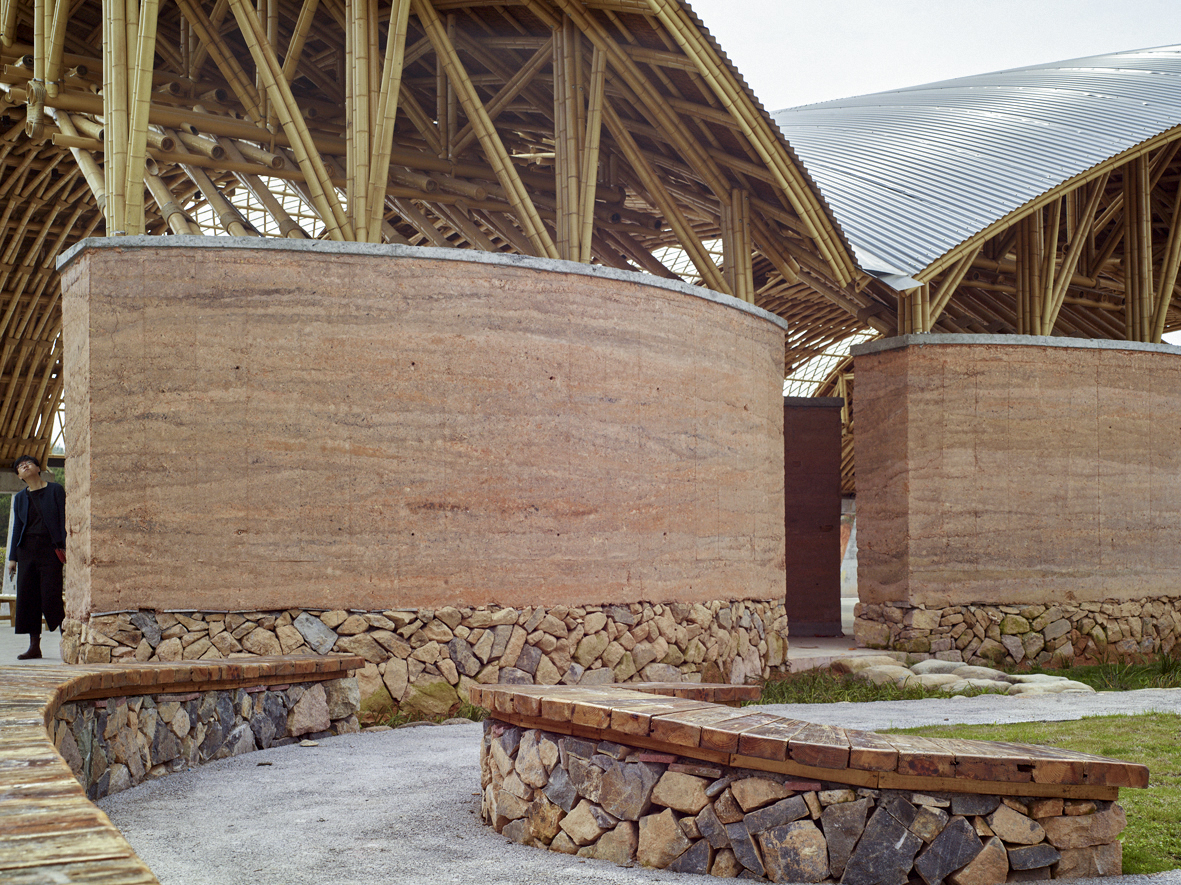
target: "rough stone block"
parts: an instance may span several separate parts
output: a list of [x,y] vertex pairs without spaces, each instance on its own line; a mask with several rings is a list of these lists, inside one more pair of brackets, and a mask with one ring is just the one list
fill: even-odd
[[956,817],[946,826],[915,861],[915,869],[929,885],[938,885],[949,874],[971,862],[983,849],[984,845],[969,822],[965,818]]
[[821,815],[821,824],[828,846],[830,867],[833,877],[840,878],[843,874],[848,860],[865,827],[866,818],[870,800],[866,798],[829,805]]
[[879,807],[870,819],[852,855],[847,862],[842,880],[843,885],[881,885],[906,881],[915,856],[924,843],[912,833],[884,807]]
[[766,830],[757,835],[767,875],[774,882],[820,882],[829,876],[829,866],[826,841],[823,835],[813,822],[809,820],[789,823]]
[[689,848],[691,844],[678,825],[675,813],[667,807],[663,812],[643,816],[639,823],[639,838],[637,850],[637,861],[643,865],[659,868],[666,867]]

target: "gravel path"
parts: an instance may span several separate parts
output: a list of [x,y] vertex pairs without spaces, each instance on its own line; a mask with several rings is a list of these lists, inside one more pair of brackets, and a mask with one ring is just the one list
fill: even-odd
[[[479,823],[478,724],[412,728],[331,738],[310,749],[295,745],[247,754],[145,784],[98,802],[165,885],[374,885],[390,883],[478,883],[482,885],[579,885],[583,883],[689,882],[683,875],[644,869],[623,869],[602,861],[579,859],[513,844]],[[1156,711],[1181,712],[1181,689],[1030,698],[997,696],[856,704],[767,706],[766,711],[816,722],[869,729],[946,723],[977,723],[1073,719],[1091,715]],[[1181,885],[1181,870],[1156,875],[1078,880],[1079,885]]]

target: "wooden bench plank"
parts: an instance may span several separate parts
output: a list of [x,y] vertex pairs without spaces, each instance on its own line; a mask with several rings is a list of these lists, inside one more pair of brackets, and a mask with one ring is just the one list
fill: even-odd
[[780,719],[779,721],[758,726],[745,730],[739,735],[738,754],[784,762],[787,758],[788,744],[790,739],[809,724],[800,720]]
[[848,767],[850,755],[850,742],[843,729],[820,724],[806,723],[789,741],[789,758],[801,764],[830,769],[844,769]]
[[700,744],[702,748],[732,753],[738,752],[739,738],[743,731],[767,725],[775,722],[784,721],[782,717],[764,713],[749,713],[744,715],[738,715],[719,722],[701,725]]
[[656,703],[642,703],[632,700],[612,712],[610,729],[624,734],[646,736],[650,734],[652,718],[662,715],[696,711],[714,706],[698,700],[671,698],[663,698],[655,696]]
[[898,753],[897,748],[883,737],[875,733],[856,730],[846,729],[845,733],[850,745],[849,768],[854,770],[875,771],[893,771],[897,768]]
[[675,745],[691,748],[700,746],[702,727],[733,719],[736,713],[732,708],[716,705],[712,705],[700,709],[683,712],[662,714],[653,718],[649,735],[654,738]]
[[881,736],[898,750],[898,762],[895,770],[899,775],[950,778],[955,776],[955,760],[954,753],[937,740],[908,735],[900,735],[891,734]]

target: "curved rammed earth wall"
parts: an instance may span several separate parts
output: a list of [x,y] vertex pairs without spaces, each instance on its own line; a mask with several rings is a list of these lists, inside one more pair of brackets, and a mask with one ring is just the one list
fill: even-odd
[[782,598],[784,583],[782,396],[783,327],[775,317],[720,295],[635,274],[499,255],[391,246],[173,237],[86,241],[63,258],[69,546],[67,604],[72,620],[112,611],[384,610],[487,605],[522,606]]
[[857,381],[858,588],[862,603],[944,610],[950,606],[1007,604],[1076,607],[1176,597],[1181,581],[1181,411],[1181,349],[1167,345],[1008,336],[917,335],[866,344],[854,350]]

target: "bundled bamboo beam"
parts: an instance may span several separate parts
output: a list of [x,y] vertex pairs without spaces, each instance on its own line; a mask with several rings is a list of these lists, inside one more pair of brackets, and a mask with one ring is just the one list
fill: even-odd
[[[531,57],[504,85],[501,89],[485,106],[490,120],[494,121],[507,106],[529,85],[544,66],[551,61],[553,53],[553,39],[551,36]],[[452,151],[452,158],[459,158],[477,137],[471,123],[467,122],[456,134]]]
[[[218,28],[195,0],[177,0],[178,6],[201,43],[202,48],[213,59],[215,64],[222,73],[244,109],[255,123],[265,123],[265,117],[260,106],[258,92],[228,46],[220,35]],[[214,9],[214,16],[221,9],[224,16],[223,0],[219,0]]]

